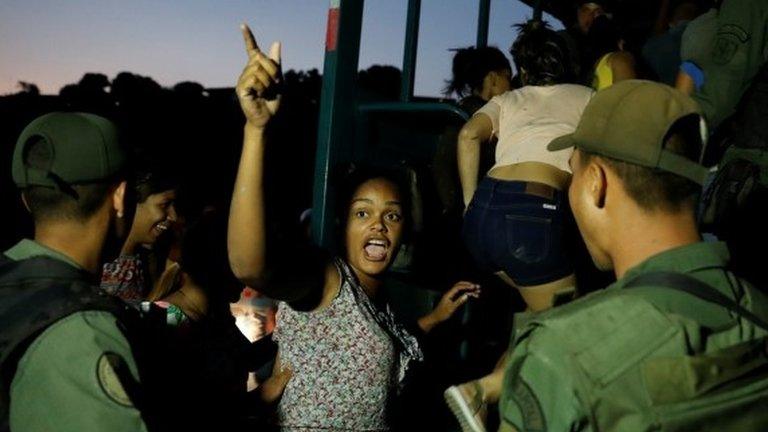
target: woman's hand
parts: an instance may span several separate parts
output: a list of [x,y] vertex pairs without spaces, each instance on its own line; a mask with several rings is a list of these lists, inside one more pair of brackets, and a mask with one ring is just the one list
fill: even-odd
[[268,404],[272,404],[280,399],[293,373],[290,365],[284,365],[280,369],[262,383],[259,389],[261,400]]
[[426,333],[430,331],[437,325],[449,319],[459,307],[466,303],[469,298],[475,298],[479,297],[480,291],[480,285],[470,282],[462,281],[457,283],[443,295],[440,301],[433,311],[418,320],[419,327]]
[[280,104],[280,96],[276,89],[282,80],[280,64],[280,42],[274,42],[271,46],[268,57],[261,52],[249,27],[243,23],[241,28],[248,57],[248,62],[238,80],[236,90],[241,108],[246,118],[248,126],[259,129],[263,129],[278,109]]

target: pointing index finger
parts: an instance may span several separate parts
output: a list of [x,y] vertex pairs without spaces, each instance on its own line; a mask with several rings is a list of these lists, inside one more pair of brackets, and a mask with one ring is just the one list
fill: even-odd
[[252,32],[248,26],[248,25],[243,23],[241,26],[241,31],[244,39],[246,50],[249,56],[253,56],[260,51]]
[[268,57],[272,60],[279,65],[281,62],[281,43],[279,42],[274,42],[271,46],[270,48]]

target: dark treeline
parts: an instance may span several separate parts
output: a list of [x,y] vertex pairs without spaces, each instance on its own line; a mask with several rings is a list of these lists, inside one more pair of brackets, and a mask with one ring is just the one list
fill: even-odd
[[[243,120],[233,88],[206,88],[197,82],[181,82],[170,88],[163,87],[151,78],[128,72],[121,72],[112,79],[101,73],[87,73],[76,83],[64,86],[57,95],[41,95],[35,83],[19,82],[19,93],[0,97],[0,163],[4,167],[0,187],[0,198],[7,220],[11,221],[0,234],[0,248],[5,249],[22,237],[31,235],[32,226],[11,179],[11,159],[15,142],[22,129],[37,116],[52,111],[78,111],[94,113],[111,119],[119,125],[123,140],[138,166],[160,167],[180,180],[179,205],[193,210],[209,204],[226,211],[228,205],[240,150]],[[269,148],[268,165],[277,168],[268,170],[267,193],[280,203],[270,207],[280,212],[273,220],[295,221],[302,210],[311,205],[313,171],[322,78],[316,69],[306,71],[287,71],[284,75],[283,105],[270,133],[275,138]],[[374,66],[360,73],[360,98],[386,100],[396,98],[399,89],[400,70],[389,66]]]

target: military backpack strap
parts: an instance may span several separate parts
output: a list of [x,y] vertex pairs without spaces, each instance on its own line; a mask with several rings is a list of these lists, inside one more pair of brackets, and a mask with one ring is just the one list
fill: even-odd
[[7,270],[11,268],[11,267],[17,262],[9,258],[4,254],[0,253],[0,275],[5,274]]
[[35,257],[19,261],[11,260],[0,253],[0,346],[0,432],[8,429],[9,399],[9,391],[18,363],[31,343],[53,323],[75,312],[86,310],[97,310],[110,312],[120,319],[128,313],[127,306],[118,300],[100,291],[94,284],[93,276],[64,262],[46,257]]
[[723,294],[711,286],[695,278],[681,273],[667,272],[654,272],[641,275],[631,280],[624,288],[628,288],[659,286],[684,292],[708,302],[717,304],[721,306],[751,322],[758,327],[768,331],[768,323]]

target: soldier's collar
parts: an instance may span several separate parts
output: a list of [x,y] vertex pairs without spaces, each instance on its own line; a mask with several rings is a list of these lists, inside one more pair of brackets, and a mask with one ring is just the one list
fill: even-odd
[[656,271],[671,271],[685,273],[689,273],[710,268],[722,268],[727,266],[730,256],[727,246],[724,242],[699,242],[668,250],[653,256],[627,271],[621,280],[629,280],[641,274]]
[[17,261],[39,256],[43,256],[62,261],[80,270],[83,268],[81,266],[69,257],[59,252],[31,239],[22,239],[21,241],[11,248],[6,251],[5,255],[12,260]]

